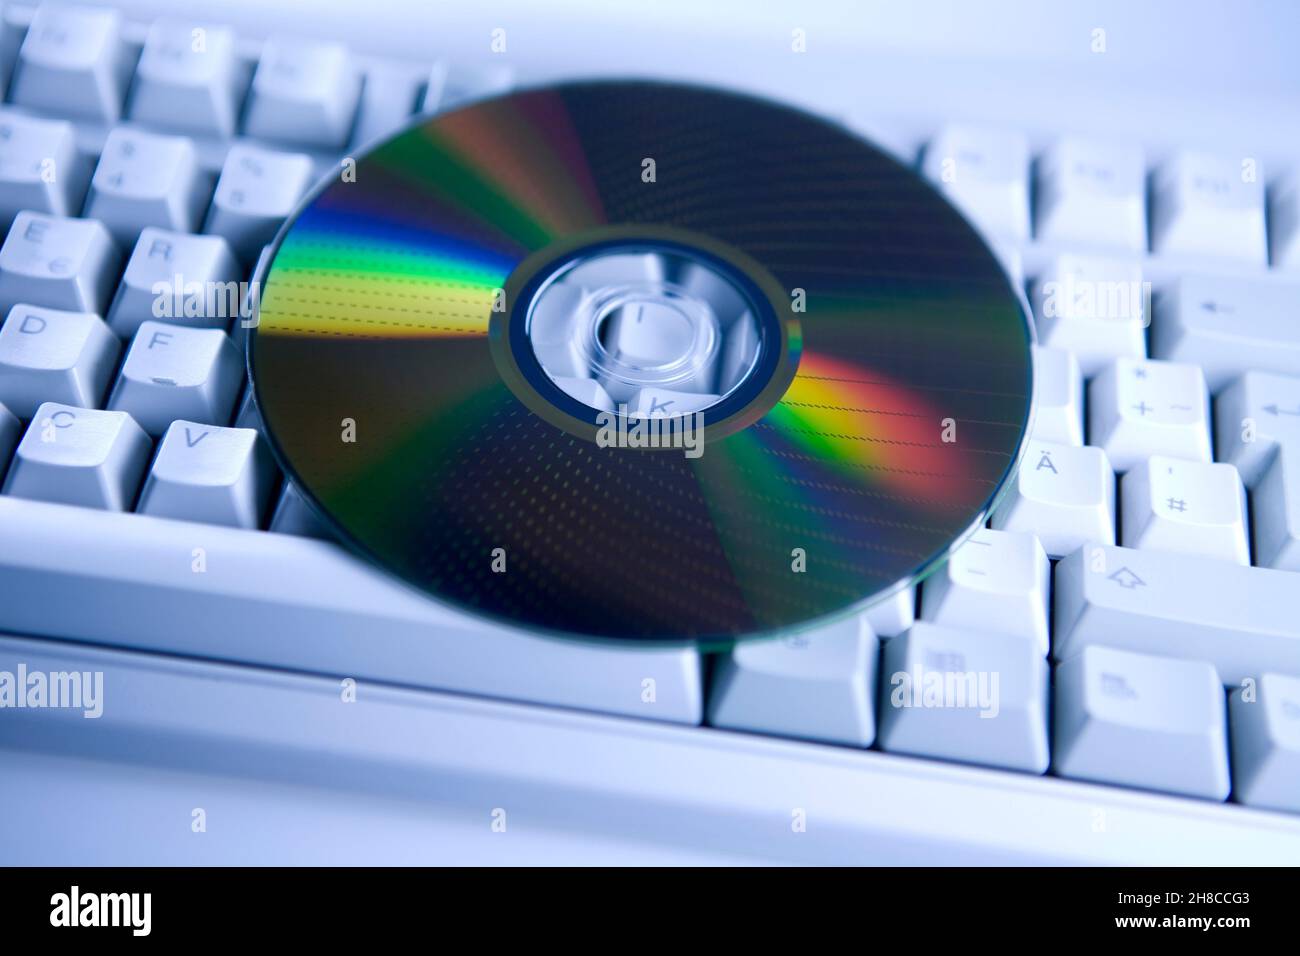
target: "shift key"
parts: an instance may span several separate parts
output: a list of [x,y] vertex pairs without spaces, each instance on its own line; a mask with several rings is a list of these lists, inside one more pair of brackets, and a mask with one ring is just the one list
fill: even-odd
[[1297,611],[1297,579],[1294,573],[1236,564],[1217,559],[1088,543],[1061,560],[1055,570],[1055,608],[1053,657],[1060,662],[1076,655],[1088,646],[1101,645],[1152,655],[1207,662],[1215,666],[1225,686],[1268,672],[1300,673],[1300,615]]

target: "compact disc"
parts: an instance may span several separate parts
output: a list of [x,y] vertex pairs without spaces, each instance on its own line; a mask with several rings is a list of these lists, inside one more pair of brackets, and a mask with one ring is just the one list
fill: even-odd
[[446,604],[533,631],[603,639],[717,642],[807,628],[862,609],[927,575],[987,514],[1021,455],[1031,404],[1031,334],[1021,296],[970,224],[913,171],[833,123],[766,101],[698,87],[640,82],[588,82],[521,91],[420,121],[357,159],[317,189],[284,227],[260,274],[260,306],[248,349],[257,405],[284,472],[345,543]]

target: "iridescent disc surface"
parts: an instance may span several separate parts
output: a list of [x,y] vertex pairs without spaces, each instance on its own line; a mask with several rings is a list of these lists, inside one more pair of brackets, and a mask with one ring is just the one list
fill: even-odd
[[[249,345],[256,400],[280,464],[343,541],[444,603],[527,629],[589,638],[718,642],[810,626],[858,610],[929,573],[985,515],[1020,456],[1031,400],[1030,332],[1019,296],[986,246],[961,216],[913,172],[835,125],[764,101],[688,86],[621,82],[564,85],[512,94],[426,120],[358,158],[354,173],[323,185],[284,230],[263,277],[258,323]],[[673,448],[605,447],[540,406],[510,367],[510,338],[528,289],[550,260],[611,238],[666,240],[722,257],[773,313],[783,374],[745,410],[708,420],[699,458]]]

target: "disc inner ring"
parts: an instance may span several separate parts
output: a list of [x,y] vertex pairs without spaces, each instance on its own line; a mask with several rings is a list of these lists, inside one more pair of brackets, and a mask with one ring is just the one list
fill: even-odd
[[515,306],[493,315],[489,336],[496,362],[508,386],[532,411],[572,433],[592,439],[611,414],[627,419],[695,416],[710,441],[760,419],[778,401],[796,372],[800,336],[785,292],[759,264],[713,240],[680,231],[651,227],[643,230],[609,229],[549,248],[523,262],[506,283],[504,299]]

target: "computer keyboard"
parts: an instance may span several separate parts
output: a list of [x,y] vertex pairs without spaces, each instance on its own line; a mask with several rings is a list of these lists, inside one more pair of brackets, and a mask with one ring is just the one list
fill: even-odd
[[[111,9],[6,7],[0,65],[8,92],[0,112],[0,419],[0,631],[679,724],[724,750],[729,731],[931,760],[1136,789],[1300,815],[1300,249],[1300,194],[1295,173],[1279,176],[1233,153],[1179,152],[1151,168],[1139,144],[1093,142],[1063,126],[1047,145],[1007,128],[938,124],[919,155],[905,155],[979,225],[1025,292],[1036,323],[1034,428],[1020,469],[988,521],[929,579],[850,620],[709,656],[685,647],[618,648],[518,633],[438,607],[340,548],[272,462],[245,379],[246,329],[230,309],[183,294],[188,287],[237,289],[239,297],[279,226],[318,178],[412,118],[510,88],[510,73],[351,56],[345,44],[279,38],[255,45],[218,26],[127,23]],[[898,675],[964,676],[977,707],[935,707]]]

